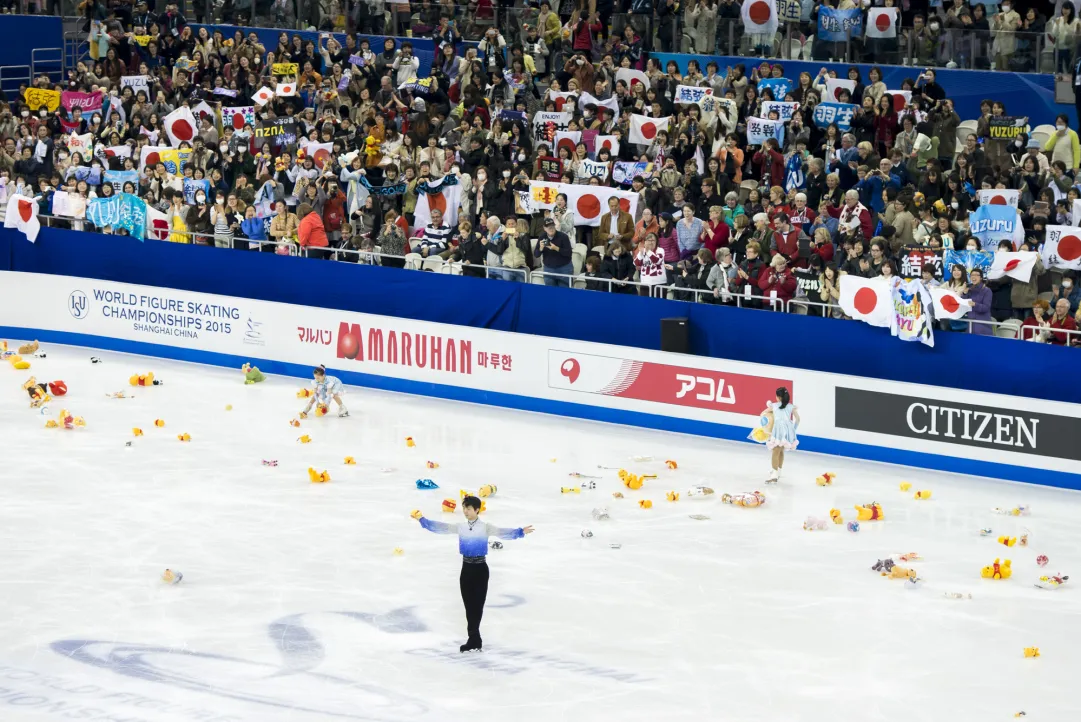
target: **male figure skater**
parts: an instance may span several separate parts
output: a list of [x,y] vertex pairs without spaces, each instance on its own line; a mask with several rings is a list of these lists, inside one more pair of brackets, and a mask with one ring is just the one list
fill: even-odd
[[466,522],[454,524],[429,520],[417,509],[410,515],[419,521],[422,527],[436,534],[459,534],[459,550],[464,559],[460,576],[460,589],[466,613],[468,637],[467,642],[460,646],[460,652],[482,650],[482,641],[479,630],[485,604],[489,577],[489,571],[486,561],[489,535],[505,539],[518,539],[534,531],[532,526],[510,529],[479,522],[480,499],[474,496],[467,496],[462,499],[461,506]]

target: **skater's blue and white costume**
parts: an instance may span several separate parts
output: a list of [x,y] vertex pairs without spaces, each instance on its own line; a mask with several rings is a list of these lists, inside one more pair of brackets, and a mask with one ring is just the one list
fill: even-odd
[[523,528],[502,528],[477,520],[473,522],[466,521],[454,524],[430,520],[422,516],[419,520],[422,527],[434,533],[441,534],[459,534],[459,552],[470,561],[476,559],[483,560],[488,550],[488,537],[493,536],[509,540],[524,538]]
[[317,402],[321,404],[329,404],[335,395],[341,397],[344,393],[344,388],[342,382],[335,376],[325,375],[322,381],[313,381],[314,391],[314,396]]
[[772,449],[779,447],[786,450],[793,450],[798,446],[797,427],[793,417],[797,407],[790,403],[782,409],[780,402],[770,402],[769,406],[773,412],[773,425],[770,437],[766,442],[767,448]]

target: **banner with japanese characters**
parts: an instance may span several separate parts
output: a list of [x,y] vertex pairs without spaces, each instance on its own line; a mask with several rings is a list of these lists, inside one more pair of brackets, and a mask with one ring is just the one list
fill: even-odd
[[851,121],[858,107],[854,104],[831,102],[824,102],[816,106],[812,117],[816,127],[825,128],[831,123],[835,123],[842,132],[847,132],[851,130]]
[[761,145],[771,138],[775,139],[779,145],[783,145],[784,139],[784,122],[760,118],[750,117],[747,120],[747,136],[749,145]]
[[776,112],[779,120],[786,122],[792,119],[793,115],[798,111],[800,103],[796,102],[772,101],[764,101],[762,104],[762,113],[768,117],[771,112]]

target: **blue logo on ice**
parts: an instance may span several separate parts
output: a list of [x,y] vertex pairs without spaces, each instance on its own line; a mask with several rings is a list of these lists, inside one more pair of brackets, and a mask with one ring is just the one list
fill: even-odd
[[71,315],[76,319],[84,319],[89,313],[89,306],[88,299],[85,293],[79,290],[75,290],[69,295],[68,308]]

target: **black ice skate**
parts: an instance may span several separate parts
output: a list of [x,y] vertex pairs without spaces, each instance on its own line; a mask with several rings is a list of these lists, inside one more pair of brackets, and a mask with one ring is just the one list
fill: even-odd
[[482,643],[479,641],[473,641],[471,640],[460,646],[460,652],[462,653],[478,651],[482,651]]

